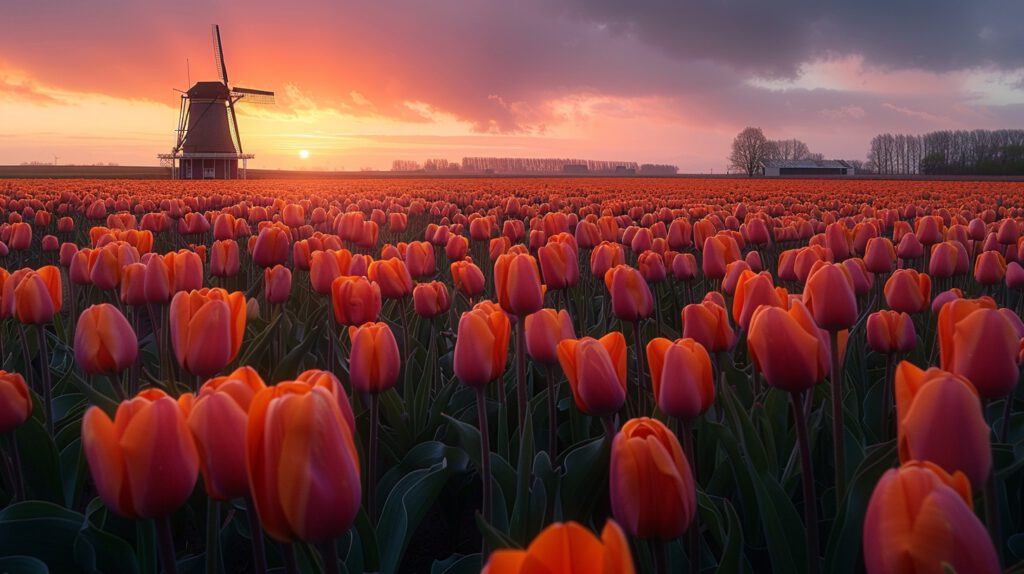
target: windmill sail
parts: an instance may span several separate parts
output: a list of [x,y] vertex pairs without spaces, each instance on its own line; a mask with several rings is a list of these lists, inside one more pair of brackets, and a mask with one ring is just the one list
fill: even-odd
[[215,61],[220,80],[227,86],[228,78],[219,29],[219,25],[214,24],[213,27],[213,37]]

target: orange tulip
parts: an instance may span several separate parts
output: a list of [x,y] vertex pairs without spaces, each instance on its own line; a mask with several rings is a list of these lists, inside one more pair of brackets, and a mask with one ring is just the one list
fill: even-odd
[[450,304],[448,290],[444,283],[438,281],[434,281],[429,283],[420,283],[414,288],[413,293],[414,310],[419,316],[427,318],[433,318],[449,310]]
[[288,233],[279,227],[271,225],[263,228],[259,233],[252,248],[252,260],[258,266],[264,268],[286,263],[290,244]]
[[852,327],[857,322],[858,316],[857,301],[849,271],[842,264],[822,264],[808,278],[803,293],[803,302],[811,313],[820,328],[835,332]]
[[349,366],[350,382],[357,391],[367,393],[379,393],[392,388],[397,382],[401,367],[401,359],[396,341],[390,327],[385,323],[366,323],[358,327],[350,326],[348,332],[351,343]]
[[570,384],[577,407],[584,413],[596,416],[613,414],[621,409],[626,397],[627,346],[624,336],[618,332],[612,332],[597,340],[589,337],[578,339],[566,339],[557,344],[557,353],[559,362]]
[[912,269],[901,269],[894,272],[884,286],[884,293],[887,304],[893,310],[912,314],[927,310],[931,299],[931,279],[927,274],[919,273]]
[[888,238],[876,237],[868,240],[865,248],[864,259],[868,271],[875,273],[888,273],[892,270],[892,266],[896,259],[896,253],[895,248],[892,243]]
[[43,324],[52,321],[55,314],[60,312],[62,304],[62,295],[61,278],[59,268],[55,266],[46,266],[34,271],[30,270],[21,277],[20,281],[15,281],[13,276],[9,281],[13,282],[14,308],[14,314],[19,322],[29,324]]
[[869,574],[940,573],[948,571],[993,574],[1001,572],[996,551],[984,526],[971,509],[970,488],[965,477],[958,473],[951,476],[933,464],[915,462],[887,471],[877,483],[869,501],[864,523],[863,544],[866,569]]
[[608,270],[604,277],[604,282],[611,296],[612,313],[622,321],[635,322],[650,316],[654,310],[654,303],[650,288],[638,270],[627,265],[618,265]]
[[697,418],[709,409],[714,400],[714,381],[710,356],[704,347],[693,339],[679,339],[673,342],[668,339],[659,337],[651,340],[646,350],[650,370],[654,396],[660,409],[667,415],[687,421]]
[[378,284],[381,295],[387,299],[397,299],[411,295],[413,287],[412,279],[405,262],[397,258],[380,261],[373,261],[368,267],[368,278]]
[[190,394],[182,396],[179,402],[185,411],[188,426],[195,440],[206,491],[209,497],[216,500],[227,500],[244,496],[250,492],[245,461],[246,446],[245,442],[247,417],[250,405],[256,394],[267,387],[255,370],[245,365],[228,375],[211,379],[205,382],[194,400]]
[[537,253],[544,281],[548,289],[562,289],[574,286],[579,280],[579,270],[577,253],[571,244],[558,241],[550,241],[545,245],[539,248]]
[[788,311],[777,307],[761,306],[754,314],[751,321],[748,338],[748,346],[754,360],[769,385],[791,393],[804,391],[821,382],[829,374],[831,365],[830,344],[826,334],[817,327],[811,314],[801,302],[793,301]]
[[95,406],[89,408],[82,421],[82,445],[98,494],[109,509],[126,518],[152,518],[166,516],[180,507],[191,495],[198,476],[199,464],[198,452],[183,413],[174,399],[157,389],[145,389],[134,398],[120,403],[113,420],[102,410]]
[[191,374],[199,376],[209,376],[221,371],[237,356],[245,332],[246,316],[246,301],[243,292],[229,292],[219,288],[177,293],[170,304],[170,328],[172,345],[179,365]]
[[884,354],[890,354],[896,352],[908,352],[916,346],[917,341],[915,328],[911,318],[908,314],[889,310],[881,310],[868,316],[866,328],[868,345],[876,352]]
[[608,270],[614,267],[625,263],[625,255],[622,246],[616,243],[605,241],[595,246],[591,253],[590,264],[591,274],[597,278],[604,278]]
[[533,360],[546,365],[552,365],[558,363],[557,346],[562,340],[576,339],[571,316],[566,310],[558,310],[545,308],[527,316],[525,320],[525,332],[527,353]]
[[167,264],[165,263],[166,257],[161,257],[155,254],[150,254],[142,259],[141,263],[146,266],[144,277],[144,287],[146,302],[161,304],[168,302],[174,292],[172,288],[171,277]]
[[683,337],[693,339],[700,343],[711,353],[718,353],[726,351],[732,348],[736,341],[736,336],[731,327],[726,310],[723,306],[710,301],[705,301],[698,304],[687,305],[682,311]]
[[900,461],[928,460],[950,472],[961,471],[969,478],[973,486],[980,489],[988,478],[992,465],[988,426],[982,414],[982,406],[976,390],[966,379],[936,368],[925,371],[904,360],[897,368],[895,375],[895,393]]
[[788,292],[784,289],[774,287],[770,273],[764,272],[758,274],[746,269],[739,277],[733,299],[732,314],[734,320],[741,329],[748,329],[751,318],[756,310],[762,305],[766,305],[786,308],[788,301]]
[[680,537],[691,523],[697,510],[695,482],[689,465],[676,436],[662,423],[656,419],[641,417],[626,422],[613,440],[609,475],[609,488],[613,515],[627,533],[642,539],[655,538],[667,541]]
[[74,353],[77,365],[88,374],[113,374],[121,372],[133,364],[137,356],[138,344],[136,334],[125,317],[117,308],[110,304],[103,303],[86,308],[81,314],[76,327],[74,341]]
[[350,426],[345,420],[334,396],[322,387],[288,381],[264,389],[255,395],[249,408],[246,432],[246,462],[249,486],[262,526],[271,537],[281,542],[303,541],[322,542],[338,537],[350,528],[361,503],[360,465]]
[[507,315],[499,309],[488,310],[479,307],[462,314],[459,324],[453,359],[454,372],[461,382],[473,387],[479,387],[499,378],[505,371],[510,333],[510,323]]
[[[195,290],[202,288],[203,282],[203,263],[197,252],[182,249],[176,252],[169,252],[162,257],[165,265],[171,293],[182,291]],[[147,290],[149,289],[147,276]]]
[[315,292],[322,295],[330,294],[333,281],[338,277],[348,274],[351,263],[352,255],[347,249],[316,251],[311,253],[309,273],[310,284]]
[[380,286],[364,277],[348,276],[340,276],[333,281],[331,291],[331,300],[336,322],[341,325],[360,325],[364,323],[376,321],[382,307]]
[[967,378],[984,398],[1000,398],[1010,395],[1015,388],[1019,377],[1018,357],[1021,347],[1021,335],[1013,321],[998,309],[991,299],[985,298],[978,300],[958,299],[947,304],[940,310],[938,324],[938,335],[942,368]]
[[485,286],[485,280],[482,272],[479,267],[470,260],[469,259],[453,262],[450,267],[454,287],[467,297],[473,298],[483,293]]
[[19,374],[0,370],[0,435],[11,432],[25,422],[31,415],[33,408],[33,403],[23,376]]
[[409,243],[405,251],[404,258],[410,274],[412,277],[419,278],[430,276],[434,274],[436,269],[434,249],[431,243],[424,241],[417,242],[415,241]]
[[522,317],[538,311],[543,305],[543,292],[536,260],[532,255],[507,253],[498,257],[494,267],[494,277],[496,297],[498,302],[506,312]]
[[995,285],[1002,282],[1007,270],[1007,264],[1005,258],[998,251],[986,251],[978,255],[975,264],[974,278],[977,283],[981,285]]
[[530,544],[525,550],[500,549],[492,553],[480,574],[522,574],[545,573],[576,574],[634,574],[634,567],[628,541],[621,529],[613,520],[607,520],[600,539],[576,522],[553,523],[546,527]]

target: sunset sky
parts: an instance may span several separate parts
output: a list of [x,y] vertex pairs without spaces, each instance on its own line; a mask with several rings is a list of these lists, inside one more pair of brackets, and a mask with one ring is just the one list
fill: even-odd
[[331,169],[389,168],[393,159],[460,158],[467,156],[573,157],[677,164],[685,172],[723,172],[731,138],[746,125],[761,126],[770,138],[800,138],[827,157],[864,159],[871,136],[884,131],[919,133],[938,129],[1024,127],[1024,3],[1018,1],[812,2],[628,0],[475,0],[295,2],[248,0],[242,9],[193,0],[171,2],[40,0],[5,4],[0,17],[0,164],[40,161],[150,165],[173,145],[180,97],[171,88],[187,89],[186,58],[190,61],[192,81],[216,79],[209,24],[220,23],[231,84],[277,91],[277,106],[239,106],[243,145],[258,157],[249,167]]

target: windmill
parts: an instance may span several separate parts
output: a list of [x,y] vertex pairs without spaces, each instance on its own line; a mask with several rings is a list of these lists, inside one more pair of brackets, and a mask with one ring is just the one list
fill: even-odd
[[[215,63],[220,81],[199,81],[181,94],[176,143],[170,154],[159,154],[162,164],[171,168],[172,177],[176,179],[226,179],[245,178],[247,159],[252,159],[254,155],[243,152],[235,109],[236,104],[244,102],[256,104],[275,104],[275,92],[239,87],[232,87],[229,82],[218,24],[212,26]],[[238,166],[240,159],[242,163],[241,171]]]

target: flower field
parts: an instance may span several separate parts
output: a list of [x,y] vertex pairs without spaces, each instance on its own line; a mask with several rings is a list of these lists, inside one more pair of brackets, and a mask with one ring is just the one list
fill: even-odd
[[409,572],[440,573],[817,572],[1002,572],[1024,567],[1024,395],[1018,386],[1024,354],[1024,183],[953,181],[666,179],[465,179],[222,182],[0,180],[0,572]]

